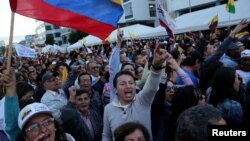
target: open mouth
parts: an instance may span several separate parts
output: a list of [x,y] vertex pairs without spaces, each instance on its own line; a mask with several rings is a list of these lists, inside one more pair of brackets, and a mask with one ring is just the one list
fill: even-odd
[[50,141],[50,135],[48,133],[47,135],[43,136],[43,138],[38,141]]
[[125,94],[126,97],[132,97],[133,96],[133,92],[131,91],[126,91]]

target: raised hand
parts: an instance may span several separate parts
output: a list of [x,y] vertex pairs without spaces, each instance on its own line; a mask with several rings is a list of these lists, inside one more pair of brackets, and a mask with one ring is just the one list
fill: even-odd
[[69,101],[73,103],[75,103],[76,89],[76,87],[74,86],[72,86],[69,88],[68,89],[70,96]]
[[124,31],[123,33],[123,29],[122,31],[118,26],[117,35],[117,47],[121,47],[123,39]]
[[11,68],[9,73],[7,70],[3,70],[3,73],[1,75],[1,82],[5,88],[6,90],[6,96],[12,96],[16,95],[16,77],[15,73],[14,68]]
[[248,19],[245,19],[241,20],[239,24],[233,29],[233,32],[232,30],[229,36],[234,37],[235,35],[236,34],[242,30],[244,28],[248,26],[249,22],[249,21],[246,20]]
[[163,68],[163,64],[166,60],[167,59],[171,56],[170,55],[165,49],[161,49],[160,46],[159,40],[158,42],[157,40],[156,45],[154,52],[154,58],[152,64],[153,68],[157,70],[158,70]]

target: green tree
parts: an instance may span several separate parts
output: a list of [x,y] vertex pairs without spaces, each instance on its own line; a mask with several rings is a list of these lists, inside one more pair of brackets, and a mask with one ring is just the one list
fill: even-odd
[[69,34],[69,39],[68,40],[70,44],[76,43],[77,41],[88,35],[88,34],[75,30],[76,31],[71,31],[70,36]]

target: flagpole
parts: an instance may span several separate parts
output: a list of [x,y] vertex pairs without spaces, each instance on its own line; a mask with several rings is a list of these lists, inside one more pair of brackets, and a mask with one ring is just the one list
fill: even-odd
[[15,13],[13,12],[11,12],[11,21],[10,30],[9,43],[8,50],[7,65],[7,72],[10,73],[11,61],[12,50],[13,44],[13,37],[14,25],[14,21]]

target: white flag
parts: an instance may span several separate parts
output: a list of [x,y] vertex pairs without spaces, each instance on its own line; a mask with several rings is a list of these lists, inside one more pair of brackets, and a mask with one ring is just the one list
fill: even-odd
[[175,22],[168,13],[162,6],[160,0],[156,0],[156,13],[159,20],[161,26],[165,28],[168,34],[171,39],[175,39],[174,38],[173,28],[175,27]]

